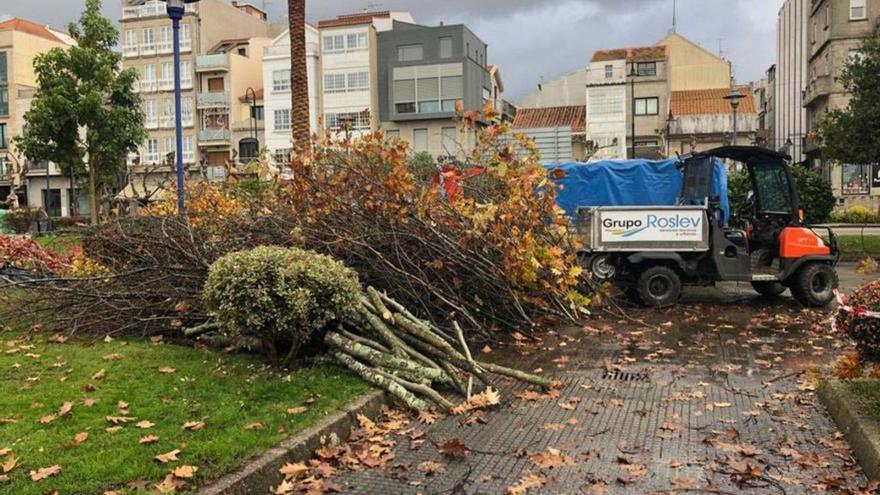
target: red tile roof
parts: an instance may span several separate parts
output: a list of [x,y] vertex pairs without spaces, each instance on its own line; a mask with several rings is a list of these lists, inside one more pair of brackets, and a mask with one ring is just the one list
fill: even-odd
[[323,20],[318,23],[318,28],[324,28],[359,25],[372,23],[374,18],[390,18],[392,12],[388,11],[378,11],[374,12],[365,12],[353,14],[342,15],[338,16],[334,19]]
[[605,50],[599,50],[595,52],[592,57],[591,62],[599,62],[624,59],[629,60],[641,61],[650,60],[660,60],[666,58],[666,48],[663,44],[658,46],[635,47]]
[[[720,88],[718,89],[679,91],[673,91],[671,95],[670,109],[673,116],[721,114],[732,114],[732,108],[729,101],[723,98],[731,93],[731,88]],[[753,94],[748,86],[740,86],[735,88],[744,96],[738,108],[738,113],[743,114],[758,113]]]
[[564,106],[560,107],[536,108],[518,108],[513,125],[513,129],[545,128],[546,127],[571,127],[573,132],[585,132],[586,110],[585,106]]
[[47,26],[39,24],[20,18],[12,18],[0,23],[0,31],[5,30],[12,30],[22,32],[47,39],[56,42],[68,44],[68,40],[60,36],[54,31]]

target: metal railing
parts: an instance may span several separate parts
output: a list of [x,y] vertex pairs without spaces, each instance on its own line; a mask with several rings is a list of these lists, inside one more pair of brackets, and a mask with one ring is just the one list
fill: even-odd
[[[162,16],[168,15],[167,14],[165,3],[157,0],[151,0],[140,6],[132,6],[123,8],[122,13],[122,20],[151,17]],[[195,4],[185,4],[185,13],[197,13],[197,8]]]
[[158,43],[158,52],[161,54],[169,54],[173,52],[173,42],[170,40],[163,40]]
[[162,90],[173,90],[174,88],[174,83],[173,79],[161,79],[163,80],[159,80],[159,89]]
[[199,142],[226,142],[230,141],[230,131],[227,129],[202,129],[199,133]]
[[195,163],[195,152],[193,151],[184,151],[182,154],[183,162],[186,163]]
[[148,117],[145,121],[144,126],[148,129],[157,129],[159,126],[159,122],[158,118],[155,117],[151,118]]
[[140,83],[140,88],[141,92],[153,92],[157,91],[158,84],[156,80],[141,80]]
[[197,104],[199,108],[220,107],[230,107],[230,94],[227,92],[200,92],[197,97]]
[[158,153],[144,153],[143,156],[143,162],[147,164],[154,164],[159,163],[160,159],[160,154]]
[[123,55],[126,57],[135,57],[139,56],[139,46],[136,44],[127,44],[123,46]]
[[142,44],[140,47],[140,54],[143,56],[150,56],[156,54],[156,46],[154,42],[149,44]]

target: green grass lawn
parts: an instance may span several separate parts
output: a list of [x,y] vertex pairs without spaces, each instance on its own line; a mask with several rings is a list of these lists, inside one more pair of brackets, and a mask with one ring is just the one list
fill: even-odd
[[[199,467],[195,478],[187,487],[221,476],[292,433],[299,431],[367,390],[367,386],[355,377],[333,367],[318,367],[282,374],[266,370],[258,358],[196,350],[192,348],[146,341],[112,341],[71,339],[62,343],[52,343],[49,335],[8,330],[0,333],[0,452],[1,466],[11,455],[19,460],[0,482],[0,493],[42,495],[56,490],[61,494],[100,494],[109,489],[129,494],[128,483],[141,479],[150,483],[147,493],[174,468],[186,464]],[[32,482],[29,472],[56,465],[61,467],[59,475]],[[179,461],[160,464],[153,457],[178,449]],[[180,427],[187,422],[203,422],[205,427],[191,432]],[[63,418],[58,413],[67,401],[73,404],[69,415]],[[107,417],[138,418],[115,426]],[[73,438],[84,431],[89,437],[75,446]],[[139,443],[141,438],[151,435],[159,437],[155,443]],[[307,407],[306,413],[288,414],[288,408]],[[154,424],[146,428],[136,426],[141,420]],[[40,419],[52,415],[58,416],[45,423]]]
[[857,380],[844,383],[848,392],[853,395],[857,399],[862,410],[878,421],[880,421],[880,380]]
[[861,259],[867,256],[880,257],[880,236],[869,236],[847,235],[838,237],[838,242],[844,259],[851,260]]
[[34,240],[44,248],[55,252],[60,255],[64,256],[74,247],[81,245],[82,240],[80,235],[72,232],[65,232],[63,233],[40,236],[35,237]]

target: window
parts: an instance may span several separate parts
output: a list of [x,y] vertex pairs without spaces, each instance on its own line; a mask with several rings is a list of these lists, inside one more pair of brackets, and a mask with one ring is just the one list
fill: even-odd
[[276,130],[291,130],[291,109],[283,109],[281,110],[274,110],[274,122]]
[[264,106],[260,105],[255,106],[251,107],[251,118],[252,118],[258,121],[264,121]]
[[458,151],[457,134],[457,127],[445,127],[441,129],[443,152],[450,156],[456,155]]
[[398,60],[402,62],[419,61],[423,59],[423,46],[420,44],[416,45],[406,45],[398,47]]
[[145,82],[154,82],[156,79],[156,66],[153,64],[145,64],[144,67],[144,78],[143,78]]
[[173,99],[169,98],[165,98],[162,102],[162,116],[166,118],[173,118],[175,114],[174,109],[174,103]]
[[164,152],[163,159],[167,159],[169,155],[174,158],[176,151],[176,139],[172,137],[166,137],[164,140]]
[[406,103],[396,103],[395,107],[398,114],[403,114],[416,113],[416,102],[408,102]]
[[180,39],[181,45],[187,45],[191,43],[191,33],[189,24],[180,24]]
[[850,20],[861,20],[866,19],[866,0],[850,0]]
[[171,26],[167,26],[160,27],[160,50],[168,50],[172,49],[173,37],[172,30]]
[[419,152],[428,152],[428,129],[413,129],[413,147],[414,151]]
[[636,71],[639,76],[657,76],[657,69],[656,62],[641,62],[636,64]]
[[399,139],[400,135],[400,131],[399,129],[395,129],[393,130],[389,130],[385,131],[385,135],[388,140],[397,139]]
[[604,69],[605,73],[605,79],[609,79],[613,78],[613,65],[608,64],[610,65],[605,65]]
[[346,90],[346,78],[345,74],[326,74],[324,77],[324,93],[344,93]]
[[291,88],[291,70],[288,69],[284,70],[279,70],[273,71],[273,91],[289,91]]
[[259,142],[253,138],[244,138],[239,141],[239,161],[242,163],[249,163],[259,157]]
[[155,40],[154,33],[152,28],[145,28],[143,31],[143,46],[144,50],[153,50],[155,46]]
[[655,97],[648,98],[635,98],[635,115],[640,116],[655,115],[659,115],[659,98]]
[[324,53],[337,53],[345,51],[345,37],[342,35],[331,35],[323,37],[323,49]]
[[8,84],[8,75],[7,56],[6,52],[0,51],[0,86]]
[[[7,123],[0,123],[0,149],[4,149],[8,147],[7,127]],[[0,198],[1,200],[5,198]]]
[[134,30],[126,30],[125,33],[125,41],[124,50],[126,54],[133,55],[137,56],[138,45],[137,32]]
[[842,175],[843,194],[853,195],[856,194],[868,194],[870,191],[870,167],[867,165],[842,164]]
[[274,156],[276,163],[286,164],[290,164],[290,155],[293,149],[288,148],[286,149],[279,149],[275,151]]
[[192,81],[192,76],[191,61],[183,60],[180,65],[181,77],[181,83],[184,88],[187,84],[191,85]]
[[347,128],[353,131],[367,131],[371,129],[371,120],[369,110],[363,112],[341,113],[327,113],[325,116],[325,124],[327,128],[333,131],[339,131]]
[[490,101],[491,97],[491,91],[488,89],[484,87],[482,90],[482,101],[484,105]]
[[365,71],[361,72],[351,73],[347,74],[347,81],[348,85],[347,90],[348,92],[369,91],[369,73]]
[[440,102],[435,100],[429,101],[421,101],[418,105],[419,109],[419,113],[439,113],[441,107]]
[[9,116],[9,108],[8,87],[0,86],[0,115],[5,116]]
[[155,121],[157,116],[156,111],[156,104],[155,100],[149,99],[144,101],[144,109],[145,117],[148,122]]
[[207,82],[208,82],[208,91],[213,93],[216,92],[223,92],[225,87],[225,82],[223,77],[216,77],[214,78],[209,78]]
[[453,54],[453,37],[441,37],[439,41],[440,41],[440,45],[439,54],[440,58],[452,58]]
[[162,68],[161,73],[161,79],[163,82],[166,81],[172,82],[174,78],[173,66],[171,62],[163,62],[161,68]]
[[346,37],[346,51],[359,51],[367,49],[367,33],[358,33],[356,34],[348,34]]

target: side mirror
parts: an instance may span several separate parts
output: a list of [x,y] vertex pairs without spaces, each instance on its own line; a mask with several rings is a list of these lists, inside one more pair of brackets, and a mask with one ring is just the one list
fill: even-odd
[[753,190],[749,190],[746,197],[746,205],[751,206],[755,203],[755,194]]

